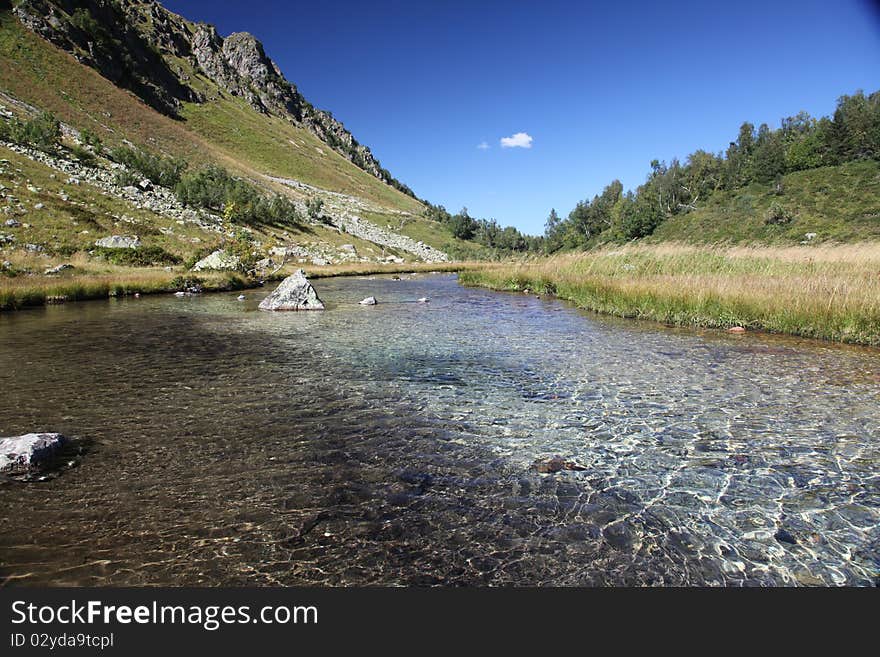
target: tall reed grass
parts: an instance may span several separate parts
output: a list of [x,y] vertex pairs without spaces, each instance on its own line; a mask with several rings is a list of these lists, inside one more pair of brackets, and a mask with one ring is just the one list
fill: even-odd
[[512,263],[487,264],[461,272],[459,279],[463,284],[501,290],[552,293],[583,308],[617,316],[647,319],[675,325],[726,328],[740,325],[745,328],[868,345],[880,345],[880,243],[791,247],[701,247],[677,244],[640,245]]

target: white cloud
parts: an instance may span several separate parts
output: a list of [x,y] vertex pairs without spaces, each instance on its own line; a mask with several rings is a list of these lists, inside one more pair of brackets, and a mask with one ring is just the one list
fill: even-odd
[[489,144],[485,141],[484,141],[477,145],[477,149],[482,150],[487,150],[490,148]]
[[504,137],[500,139],[500,144],[502,148],[531,148],[533,139],[528,133],[520,132],[508,137]]

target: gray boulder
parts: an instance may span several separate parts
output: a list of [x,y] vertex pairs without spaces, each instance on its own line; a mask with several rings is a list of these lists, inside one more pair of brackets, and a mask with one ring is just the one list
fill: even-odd
[[357,303],[361,305],[376,305],[377,301],[375,297],[371,296],[370,296]]
[[193,271],[212,270],[237,270],[241,265],[241,261],[239,257],[222,250],[217,250],[196,263],[192,269]]
[[139,248],[141,245],[139,238],[136,236],[122,236],[115,235],[99,239],[94,244],[99,247],[110,248]]
[[52,459],[66,442],[65,437],[57,433],[31,433],[19,436],[4,438],[0,438],[0,472],[22,472],[38,468],[45,464]]
[[54,267],[49,268],[44,271],[44,275],[55,275],[69,269],[74,269],[73,265],[67,263],[63,263],[58,265]]
[[324,310],[324,304],[318,297],[316,292],[306,278],[303,270],[299,269],[295,273],[283,280],[277,288],[259,304],[259,309],[272,311],[281,310],[297,311],[302,310]]

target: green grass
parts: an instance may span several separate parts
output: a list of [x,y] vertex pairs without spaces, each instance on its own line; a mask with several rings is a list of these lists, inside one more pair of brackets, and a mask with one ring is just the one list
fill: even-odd
[[238,161],[263,174],[294,179],[329,190],[358,196],[388,208],[421,212],[421,203],[387,185],[355,166],[308,131],[275,117],[266,116],[256,112],[240,98],[218,100],[202,104],[186,104],[181,113],[190,129],[221,147]]
[[[27,214],[15,217],[26,226],[11,229],[0,226],[0,232],[14,234],[18,245],[29,243],[43,245],[49,255],[68,256],[77,252],[93,250],[96,239],[114,234],[134,234],[139,236],[145,247],[164,250],[172,256],[169,260],[184,259],[197,250],[219,244],[219,236],[215,233],[207,232],[191,224],[179,224],[174,220],[137,207],[123,199],[101,193],[97,188],[85,183],[75,185],[67,183],[67,175],[1,146],[0,159],[8,160],[9,164],[0,166],[0,183],[25,207]],[[0,207],[6,204],[5,199],[0,198]],[[63,200],[60,194],[66,194],[68,201]],[[34,208],[39,204],[43,204],[40,210]]]
[[[789,174],[783,177],[782,194],[774,194],[774,185],[756,183],[737,191],[716,193],[695,211],[670,218],[660,226],[646,242],[655,243],[671,241],[704,244],[795,244],[805,240],[806,233],[816,233],[815,242],[847,242],[880,240],[880,161],[861,161]],[[793,218],[788,224],[768,225],[765,220],[773,203],[781,205]]]
[[833,246],[793,247],[698,247],[669,244],[653,246],[642,245],[519,263],[484,264],[460,273],[461,284],[494,289],[556,295],[586,309],[616,316],[651,320],[679,326],[722,328],[737,327],[868,345],[880,345],[880,243]]

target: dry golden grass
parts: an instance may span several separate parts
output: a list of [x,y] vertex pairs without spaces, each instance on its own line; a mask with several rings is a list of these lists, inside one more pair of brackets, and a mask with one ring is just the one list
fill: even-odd
[[724,328],[737,325],[760,330],[880,346],[880,243],[789,247],[703,247],[675,244],[629,246],[517,263],[488,264],[461,273],[462,283],[506,290],[530,290],[551,292],[588,309],[619,316],[644,318],[673,324]]
[[[416,272],[458,272],[468,268],[478,267],[480,263],[472,262],[436,263],[418,263],[390,264],[368,263],[348,263],[336,265],[318,266],[304,266],[308,278],[322,278],[340,276],[354,276]],[[290,265],[284,269],[287,274],[300,267]]]
[[[12,310],[49,303],[86,300],[128,295],[136,293],[146,294],[171,292],[184,288],[184,281],[197,281],[194,274],[169,272],[163,269],[141,269],[124,271],[120,268],[114,272],[84,274],[69,270],[57,276],[26,275],[0,278],[0,311]],[[248,283],[241,277],[224,273],[207,273],[199,272],[197,280],[205,291],[226,290],[246,287]]]

